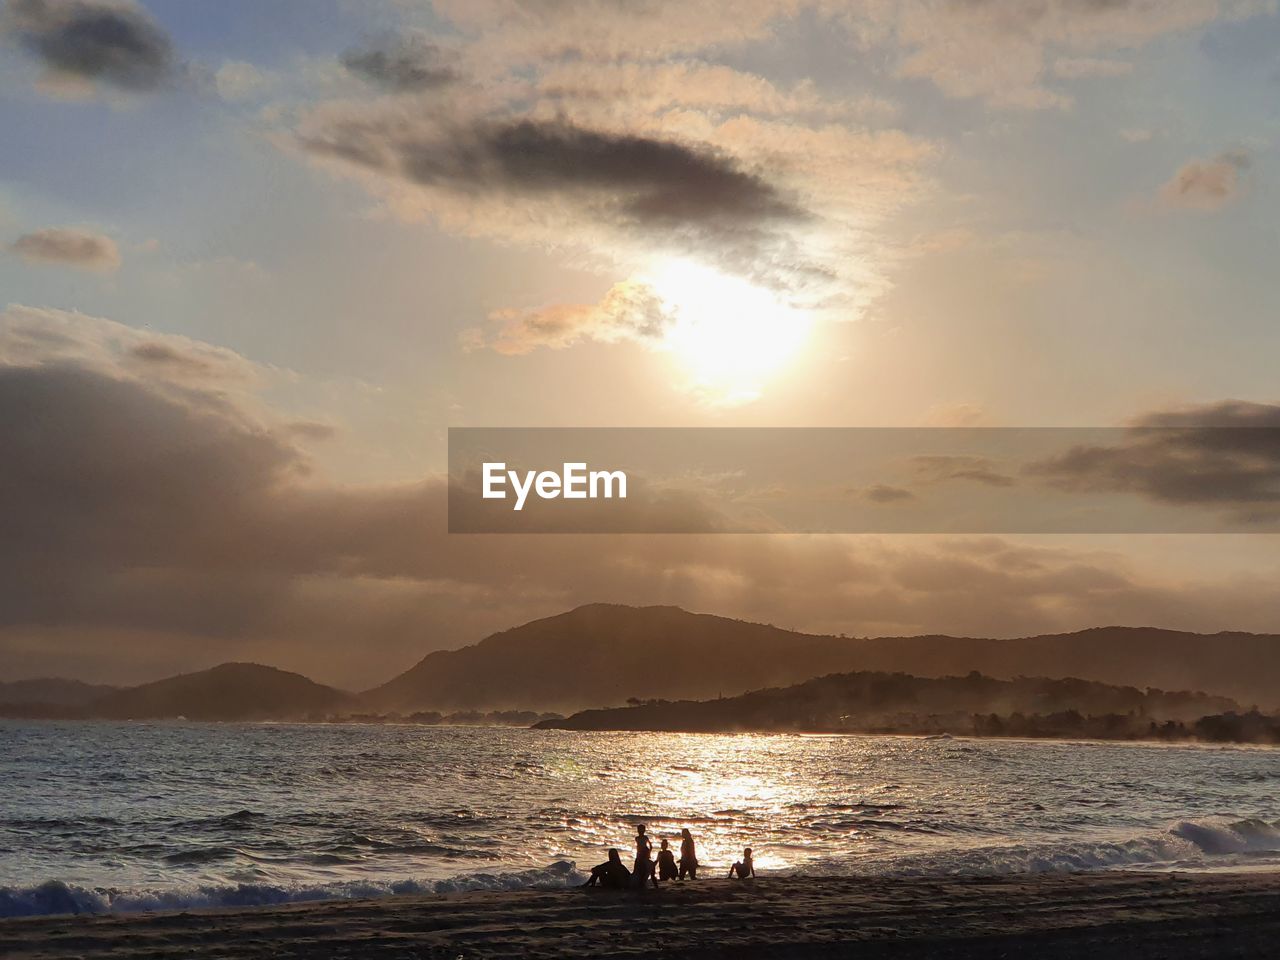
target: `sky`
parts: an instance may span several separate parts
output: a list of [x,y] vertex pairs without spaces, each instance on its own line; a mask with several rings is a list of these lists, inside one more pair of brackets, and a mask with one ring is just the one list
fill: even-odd
[[[1187,0],[670,0],[275,0],[6,0],[0,21],[0,677],[65,676],[124,684],[236,660],[257,660],[355,690],[383,681],[429,652],[586,602],[667,603],[800,629],[863,636],[935,632],[1006,637],[1116,623],[1202,630],[1276,631],[1280,553],[1272,534],[983,536],[449,535],[445,525],[448,427],[1118,426],[1164,422],[1280,427],[1276,383],[1280,190],[1280,19],[1274,2]],[[1272,445],[1224,474],[1199,470],[1193,502],[1280,503],[1280,458]],[[1199,462],[1140,449],[1109,461],[1107,480]],[[1160,485],[1130,485],[1131,495],[1161,498]]]

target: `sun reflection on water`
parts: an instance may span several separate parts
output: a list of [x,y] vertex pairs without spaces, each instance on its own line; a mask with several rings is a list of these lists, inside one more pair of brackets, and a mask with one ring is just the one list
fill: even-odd
[[0,821],[30,823],[30,809],[42,809],[49,820],[0,836],[11,852],[0,855],[0,887],[38,875],[101,886],[266,884],[281,892],[315,885],[402,881],[514,886],[571,880],[616,846],[630,859],[637,824],[676,847],[683,826],[696,837],[703,874],[722,877],[747,845],[754,849],[758,870],[850,874],[982,872],[1170,864],[1184,870],[1229,856],[1231,865],[1276,864],[1280,842],[1273,751],[885,737],[721,736],[432,727],[129,725],[89,725],[70,738],[54,725],[12,726],[8,753],[0,757],[0,772],[44,770],[42,776],[0,775]]

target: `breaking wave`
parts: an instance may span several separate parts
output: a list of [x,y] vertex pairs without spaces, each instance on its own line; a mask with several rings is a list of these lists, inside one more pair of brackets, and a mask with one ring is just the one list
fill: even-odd
[[[851,871],[885,876],[912,877],[968,875],[987,876],[1045,872],[1120,869],[1184,870],[1241,867],[1275,862],[1266,855],[1280,856],[1280,824],[1258,819],[1228,820],[1183,820],[1163,831],[1117,840],[992,846],[916,855],[896,860],[858,863],[815,862],[799,873],[831,874]],[[443,880],[358,880],[316,884],[245,883],[230,885],[207,884],[159,889],[92,888],[54,880],[30,888],[0,887],[0,917],[58,914],[99,914],[199,908],[266,906],[299,902],[487,890],[566,887],[578,884],[585,878],[572,861],[562,860],[537,870],[469,874]]]
[[250,883],[231,885],[198,885],[152,889],[91,888],[55,880],[31,887],[0,887],[0,918],[57,914],[101,914],[201,908],[227,908],[265,906],[312,901],[373,898],[400,895],[445,893],[471,891],[574,886],[585,879],[572,861],[558,861],[542,869],[501,873],[481,873],[434,881],[409,879],[348,881],[320,884],[286,884]]
[[895,861],[884,873],[899,876],[972,875],[985,876],[1061,871],[1088,871],[1114,869],[1185,870],[1209,870],[1274,865],[1280,860],[1280,824],[1257,819],[1230,820],[1224,819],[1182,820],[1164,830],[1123,838],[984,846],[908,856]]

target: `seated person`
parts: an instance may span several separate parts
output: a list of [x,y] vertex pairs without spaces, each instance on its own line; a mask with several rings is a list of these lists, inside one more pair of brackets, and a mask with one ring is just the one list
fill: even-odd
[[731,878],[736,877],[739,879],[755,878],[752,853],[752,849],[748,847],[744,849],[743,859],[739,862],[734,863],[731,868],[729,875]]
[[625,866],[621,860],[619,851],[615,848],[611,848],[608,854],[608,861],[592,868],[590,877],[583,886],[594,886],[598,883],[603,887],[613,889],[627,889],[631,883],[631,873]]
[[677,878],[679,872],[675,860],[674,853],[670,850],[668,840],[662,839],[660,850],[657,855],[657,877],[661,880],[673,880]]

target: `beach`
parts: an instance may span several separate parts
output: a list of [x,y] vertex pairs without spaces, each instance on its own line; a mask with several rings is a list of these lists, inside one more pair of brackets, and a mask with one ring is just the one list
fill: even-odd
[[796,958],[841,957],[958,958],[1035,956],[1039,958],[1188,958],[1273,956],[1280,931],[1280,872],[1190,874],[1104,872],[1045,874],[997,878],[940,878],[764,877],[748,882],[707,879],[641,892],[574,889],[475,892],[117,916],[50,916],[0,921],[0,956],[15,960],[110,956],[116,960],[167,958],[390,958],[625,957],[677,952],[685,955]]

